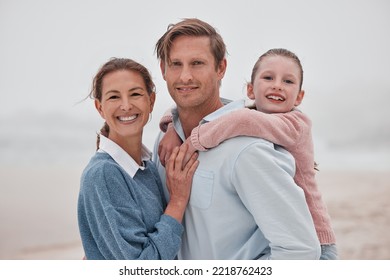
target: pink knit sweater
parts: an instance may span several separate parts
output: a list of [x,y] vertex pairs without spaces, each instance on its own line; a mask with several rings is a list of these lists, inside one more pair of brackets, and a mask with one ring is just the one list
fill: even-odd
[[[295,159],[296,163],[296,173],[294,179],[297,184],[303,189],[309,209],[311,213],[318,237],[321,244],[334,244],[336,240],[327,209],[320,192],[315,179],[314,158],[313,143],[311,133],[311,120],[297,109],[287,113],[268,114],[255,110],[245,108],[234,111],[208,123],[202,124],[192,130],[191,136],[187,140],[196,150],[205,151],[218,145],[225,140],[238,136],[244,136],[260,137],[283,147],[290,152]],[[172,121],[171,116],[165,115],[160,122],[160,128],[166,130],[168,122]]]

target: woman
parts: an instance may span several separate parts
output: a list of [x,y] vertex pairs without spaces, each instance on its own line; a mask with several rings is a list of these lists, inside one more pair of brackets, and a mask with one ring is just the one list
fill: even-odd
[[170,200],[167,204],[164,198],[162,184],[154,164],[151,160],[151,154],[142,143],[142,133],[155,103],[155,87],[147,68],[132,60],[114,58],[103,65],[94,78],[90,97],[95,100],[95,107],[105,122],[102,132],[98,137],[98,150],[92,158],[82,174],[78,206],[78,218],[81,237],[87,259],[174,259],[180,246],[183,229],[181,222],[189,198],[193,175],[198,165],[196,152],[184,167],[183,160],[187,148],[176,149],[168,163],[167,174],[167,185],[169,186]]

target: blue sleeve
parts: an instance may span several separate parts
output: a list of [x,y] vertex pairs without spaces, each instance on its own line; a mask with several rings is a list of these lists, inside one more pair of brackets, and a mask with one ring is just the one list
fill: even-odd
[[174,259],[178,251],[181,241],[181,235],[183,231],[183,226],[173,218],[161,213],[161,218],[152,228],[148,228],[145,224],[143,214],[140,210],[136,202],[134,195],[131,191],[132,186],[129,185],[120,169],[113,164],[107,163],[87,173],[82,191],[82,199],[79,216],[85,215],[85,219],[81,219],[81,223],[86,223],[84,233],[81,230],[82,238],[84,234],[87,243],[84,246],[87,259]]
[[296,185],[293,179],[295,171],[294,159],[287,151],[267,141],[256,141],[241,152],[238,157],[234,165],[232,172],[232,179],[239,195],[246,207],[252,214],[257,224],[267,240],[269,241],[270,251],[264,258],[269,259],[318,259],[320,255],[320,247],[313,223],[302,189]]

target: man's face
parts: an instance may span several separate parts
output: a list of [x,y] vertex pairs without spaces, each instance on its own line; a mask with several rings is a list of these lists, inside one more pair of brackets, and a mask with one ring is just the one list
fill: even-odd
[[161,65],[163,76],[167,83],[168,91],[179,109],[194,109],[198,107],[206,106],[219,98],[219,90],[220,80],[223,78],[226,67],[225,60],[217,69],[215,65],[215,60],[210,47],[210,41],[209,37],[180,36],[174,39],[169,56],[167,63]]

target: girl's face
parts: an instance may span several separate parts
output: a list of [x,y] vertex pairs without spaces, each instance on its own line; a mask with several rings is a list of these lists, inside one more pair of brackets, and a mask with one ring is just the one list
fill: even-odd
[[304,95],[304,91],[300,89],[300,68],[293,59],[282,56],[271,55],[264,57],[261,61],[254,80],[253,84],[248,84],[247,89],[248,98],[255,100],[257,110],[267,113],[283,113],[291,111],[296,106],[300,104]]
[[108,74],[102,79],[102,97],[101,101],[95,99],[95,106],[102,117],[107,123],[110,129],[109,138],[119,144],[128,139],[134,138],[141,139],[142,137],[143,128],[149,119],[149,114],[152,112],[155,99],[155,93],[149,95],[146,89],[145,83],[142,77],[138,72],[126,70],[119,70]]

